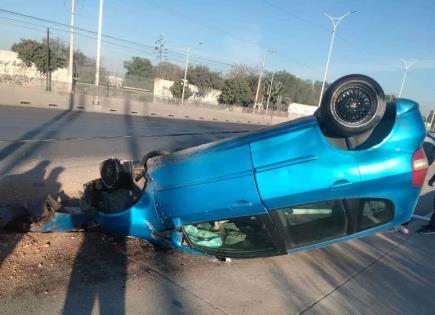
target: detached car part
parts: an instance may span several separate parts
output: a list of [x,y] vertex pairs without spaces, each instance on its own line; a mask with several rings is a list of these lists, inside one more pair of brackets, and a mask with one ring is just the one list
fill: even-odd
[[277,255],[295,251],[310,249],[373,234],[401,224],[409,220],[415,207],[428,166],[422,146],[425,130],[417,103],[402,98],[387,104],[381,87],[371,78],[361,75],[349,75],[334,82],[325,93],[320,109],[313,115],[269,127],[259,131],[211,143],[169,154],[153,152],[145,156],[142,162],[135,163],[110,159],[100,163],[101,178],[85,184],[81,209],[62,208],[51,202],[49,220],[35,229],[41,232],[94,228],[113,233],[143,238],[155,244],[177,248],[191,253],[240,258]]

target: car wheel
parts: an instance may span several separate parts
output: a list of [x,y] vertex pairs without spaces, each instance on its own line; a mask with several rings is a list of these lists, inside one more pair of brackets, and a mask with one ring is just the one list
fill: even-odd
[[380,85],[373,79],[367,76],[359,74],[353,74],[340,78],[331,84],[323,96],[320,109],[320,118],[323,125],[327,130],[339,136],[350,137],[367,131],[374,128],[382,118],[385,112],[386,106],[385,95]]

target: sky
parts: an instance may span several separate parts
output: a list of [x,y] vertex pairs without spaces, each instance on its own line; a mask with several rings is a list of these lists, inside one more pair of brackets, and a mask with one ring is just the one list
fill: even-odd
[[[192,61],[207,63],[218,70],[227,71],[229,64],[242,63],[260,67],[266,49],[273,50],[267,57],[265,68],[269,71],[284,69],[304,79],[322,81],[332,32],[332,24],[323,12],[333,16],[340,16],[349,11],[357,11],[344,19],[338,26],[327,80],[331,82],[341,76],[352,73],[362,73],[373,77],[382,85],[386,93],[398,94],[404,71],[400,58],[419,61],[409,70],[402,96],[420,102],[424,114],[435,107],[435,0],[396,1],[388,0],[243,0],[104,0],[103,34],[149,45],[142,48],[127,46],[115,40],[103,44],[102,53],[103,62],[108,69],[115,72],[122,72],[123,61],[135,55],[152,58],[152,47],[159,36],[163,36],[170,51],[168,59],[183,64],[185,50],[196,43],[203,42],[192,49]],[[69,24],[71,0],[1,0],[0,8],[62,23]],[[12,44],[22,38],[42,38],[45,34],[43,28],[26,24],[20,21],[33,22],[32,20],[14,16],[0,11],[0,49],[9,49]],[[97,31],[99,0],[77,0],[76,26]],[[76,47],[95,57],[96,43],[95,37],[76,34]],[[53,27],[53,36],[68,40],[68,34]],[[33,21],[41,26],[45,23]]]

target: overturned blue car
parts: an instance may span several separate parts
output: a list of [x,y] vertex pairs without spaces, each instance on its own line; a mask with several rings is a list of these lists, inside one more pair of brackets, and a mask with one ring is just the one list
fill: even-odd
[[101,178],[85,184],[80,208],[66,208],[50,197],[47,202],[47,212],[31,229],[41,232],[51,232],[81,229],[99,229],[107,232],[146,239],[157,246],[173,247],[195,254],[207,254],[219,257],[244,258],[285,254],[290,252],[310,249],[369,235],[397,226],[409,220],[415,207],[428,167],[422,145],[425,134],[425,128],[417,103],[406,99],[400,99],[387,103],[382,89],[376,81],[363,75],[348,75],[331,84],[323,97],[321,106],[314,115],[276,125],[254,132],[173,153],[153,151],[145,155],[141,162],[123,161],[113,158],[100,163]]

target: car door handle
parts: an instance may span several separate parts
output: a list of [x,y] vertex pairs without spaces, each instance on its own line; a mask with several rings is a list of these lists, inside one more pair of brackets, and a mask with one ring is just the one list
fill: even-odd
[[238,208],[249,207],[250,207],[254,204],[253,203],[245,200],[240,200],[235,203],[234,203],[229,207],[234,210]]
[[348,186],[352,185],[352,182],[348,180],[344,179],[339,180],[335,181],[331,187],[332,189],[337,188],[345,187]]

